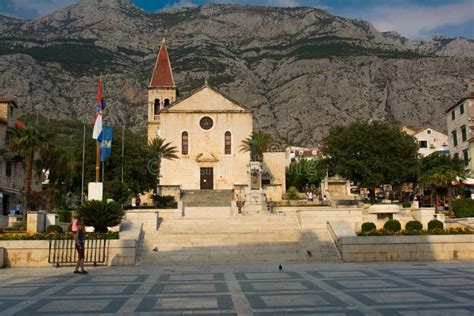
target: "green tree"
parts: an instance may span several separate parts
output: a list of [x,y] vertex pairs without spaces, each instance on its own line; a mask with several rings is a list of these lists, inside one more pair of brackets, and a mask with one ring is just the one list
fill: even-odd
[[114,200],[116,202],[120,204],[124,204],[132,195],[132,191],[129,191],[128,186],[124,183],[117,179],[115,179],[110,181],[106,181],[104,184],[105,199],[109,199],[110,198]]
[[321,160],[312,160],[302,159],[297,162],[292,162],[286,170],[286,183],[287,187],[293,186],[297,187],[300,192],[303,192],[306,187],[318,186],[324,177],[325,176],[326,168],[324,164]]
[[151,163],[148,164],[149,167],[154,174],[156,179],[153,188],[154,192],[159,182],[161,167],[161,160],[164,159],[172,160],[173,159],[177,159],[178,157],[177,155],[178,151],[176,147],[171,145],[171,143],[166,143],[165,139],[159,137],[150,141],[148,146],[148,150],[152,159]]
[[249,136],[241,142],[240,151],[243,152],[252,152],[252,144],[254,141],[256,150],[257,160],[261,162],[263,161],[263,153],[269,151],[270,147],[274,141],[270,134],[264,132],[258,131]]
[[[66,154],[73,170],[67,174],[62,189],[66,191],[62,196],[68,196],[69,203],[77,202],[81,197],[82,163],[82,143],[85,125],[86,129],[85,142],[85,184],[91,181],[95,181],[95,170],[96,142],[92,138],[92,125],[75,120],[55,120],[39,116],[29,115],[21,118],[28,123],[36,125],[40,132],[48,134],[48,141]],[[148,147],[148,141],[146,136],[127,129],[123,131],[121,126],[113,126],[113,132],[112,153],[105,163],[105,172],[104,187],[108,181],[122,181],[122,165],[123,167],[123,182],[132,195],[152,189],[157,178],[147,167],[152,160]],[[124,154],[122,158],[122,134],[124,134]]]
[[448,196],[449,210],[452,215],[452,204],[453,190],[451,184],[454,181],[461,181],[465,179],[467,175],[467,172],[465,168],[464,161],[456,157],[451,157],[447,155],[432,154],[421,159],[418,180],[419,183],[425,186],[431,186],[433,192],[438,187],[446,187],[448,190]]
[[47,185],[46,209],[51,211],[55,205],[55,193],[61,190],[62,185],[70,175],[72,168],[71,162],[65,151],[54,146],[52,145],[43,148],[40,152],[40,158],[37,162],[38,169],[48,170],[48,179],[49,181]]
[[361,186],[369,188],[371,197],[371,203],[375,203],[375,187],[385,183],[401,183],[411,179],[416,175],[418,166],[418,147],[413,137],[401,131],[399,127],[382,122],[376,121],[371,123],[365,122],[356,122],[346,126],[338,126],[331,128],[328,136],[324,139],[323,156],[330,173],[337,174],[354,181]]
[[18,154],[23,158],[24,166],[23,197],[24,203],[24,213],[29,210],[30,206],[31,188],[33,174],[35,154],[45,149],[48,145],[46,137],[33,127],[29,127],[25,128],[9,128],[7,138],[7,146],[10,151],[19,153]]

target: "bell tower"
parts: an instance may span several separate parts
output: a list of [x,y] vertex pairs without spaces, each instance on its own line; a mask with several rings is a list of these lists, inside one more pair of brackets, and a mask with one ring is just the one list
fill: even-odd
[[148,139],[150,140],[159,136],[160,122],[160,111],[167,108],[176,101],[177,93],[170,62],[165,38],[163,38],[150,82],[148,88],[148,103],[147,107],[148,121],[147,127],[148,131]]

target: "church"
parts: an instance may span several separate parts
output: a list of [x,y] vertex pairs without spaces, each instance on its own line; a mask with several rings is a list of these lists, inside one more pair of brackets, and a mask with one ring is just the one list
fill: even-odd
[[[250,160],[250,152],[242,152],[240,148],[243,140],[249,137],[253,130],[253,115],[251,110],[211,86],[207,82],[199,89],[182,99],[177,100],[177,88],[173,75],[170,59],[168,54],[166,41],[163,39],[148,88],[147,123],[148,140],[158,137],[162,138],[177,148],[179,158],[171,160],[162,159],[159,192],[163,195],[172,195],[179,199],[180,191],[195,190],[238,190],[244,188],[248,185],[248,167]],[[284,153],[264,153],[265,169],[264,174],[267,178],[264,183],[272,192],[276,190],[281,200],[281,195],[285,188],[285,160]]]

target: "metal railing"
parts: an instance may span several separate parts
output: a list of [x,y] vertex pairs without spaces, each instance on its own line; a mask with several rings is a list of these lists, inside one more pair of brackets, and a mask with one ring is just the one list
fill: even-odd
[[[66,265],[75,264],[79,258],[75,246],[75,240],[68,238],[49,239],[49,248],[48,263],[55,264],[58,268],[61,264]],[[84,253],[85,257],[84,262],[85,264],[94,266],[101,265],[105,265],[108,252],[108,246],[107,237],[105,234],[102,236],[87,236],[85,242]]]

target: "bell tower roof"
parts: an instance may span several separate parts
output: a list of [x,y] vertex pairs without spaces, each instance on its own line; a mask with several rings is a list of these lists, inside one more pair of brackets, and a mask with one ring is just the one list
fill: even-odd
[[153,88],[168,87],[174,88],[175,84],[173,76],[170,62],[169,57],[167,50],[167,46],[165,38],[163,38],[158,56],[151,79],[149,86],[149,88]]

